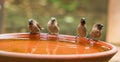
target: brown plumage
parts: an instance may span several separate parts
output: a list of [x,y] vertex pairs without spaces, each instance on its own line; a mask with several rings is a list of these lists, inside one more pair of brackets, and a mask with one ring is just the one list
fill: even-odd
[[59,26],[56,20],[56,18],[52,17],[51,20],[49,20],[48,24],[47,24],[49,32],[51,33],[49,34],[58,34],[59,32]]
[[98,40],[98,39],[101,35],[103,24],[94,24],[92,29],[90,33],[90,37],[94,40]]
[[35,34],[40,33],[41,30],[45,28],[41,27],[39,23],[33,19],[29,19],[29,30],[31,34]]
[[86,24],[85,26],[86,22],[85,20],[87,19],[83,18],[82,18],[77,28],[77,32],[80,38],[81,37],[86,37]]

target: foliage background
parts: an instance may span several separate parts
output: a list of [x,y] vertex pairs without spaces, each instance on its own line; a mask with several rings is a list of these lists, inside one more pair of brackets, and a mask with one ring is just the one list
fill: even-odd
[[56,17],[57,20],[60,25],[61,30],[60,31],[61,34],[76,35],[76,30],[77,26],[79,23],[81,18],[84,17],[86,18],[87,24],[87,28],[88,34],[91,29],[94,23],[100,23],[104,24],[103,35],[102,33],[101,40],[105,40],[106,34],[106,30],[107,14],[107,10],[108,0],[5,0],[5,32],[3,33],[7,33],[24,32],[29,32],[28,29],[28,19],[32,18],[36,20],[45,28],[42,32],[48,32],[47,27],[47,23],[50,19],[52,17]]

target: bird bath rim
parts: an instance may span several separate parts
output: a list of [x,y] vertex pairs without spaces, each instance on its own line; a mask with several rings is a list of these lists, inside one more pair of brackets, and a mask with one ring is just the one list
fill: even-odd
[[[22,53],[12,52],[0,51],[0,56],[14,57],[27,58],[33,58],[40,59],[38,58],[45,59],[68,59],[73,58],[71,59],[76,58],[80,58],[80,59],[84,58],[88,58],[101,57],[115,55],[113,54],[117,53],[118,50],[117,49],[115,46],[109,43],[100,41],[100,43],[105,44],[103,45],[108,45],[111,49],[107,51],[95,53],[85,54],[76,54],[62,55],[55,55],[41,54],[31,54],[27,53],[26,55],[26,53]],[[0,39],[15,39],[20,38],[21,39],[25,37],[22,35],[29,35],[29,33],[9,33],[7,34],[0,34]],[[57,35],[61,37],[62,36],[67,37],[73,39],[71,38],[75,38],[75,36],[69,35],[65,35],[59,34],[61,35]],[[39,35],[47,35],[47,33],[42,33]]]

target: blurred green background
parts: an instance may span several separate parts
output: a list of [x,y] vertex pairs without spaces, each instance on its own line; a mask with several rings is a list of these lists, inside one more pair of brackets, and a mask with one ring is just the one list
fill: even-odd
[[25,32],[29,32],[28,29],[28,19],[32,18],[36,20],[45,28],[42,32],[48,32],[47,27],[47,23],[50,19],[52,17],[56,17],[57,20],[60,25],[60,32],[61,34],[76,35],[76,30],[77,26],[79,23],[81,18],[84,17],[86,18],[87,24],[87,32],[89,33],[93,25],[93,24],[97,23],[101,23],[105,25],[104,26],[103,32],[101,38],[101,40],[105,40],[106,34],[106,30],[107,14],[108,4],[108,0],[4,0],[4,25],[3,23],[4,27],[3,30],[5,31],[1,33],[8,33]]

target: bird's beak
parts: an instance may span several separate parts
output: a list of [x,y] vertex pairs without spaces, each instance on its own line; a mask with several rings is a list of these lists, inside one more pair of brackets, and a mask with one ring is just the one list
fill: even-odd
[[55,21],[55,19],[51,20],[52,23],[56,22]]
[[51,22],[54,23],[56,19],[53,17],[51,17]]
[[33,21],[29,21],[29,25],[33,25]]
[[102,24],[101,23],[98,27],[99,30],[100,28],[100,30],[105,26]]
[[87,19],[83,18],[81,20],[81,24],[84,24],[82,25],[86,24],[86,21],[85,20]]
[[82,25],[86,24],[85,20],[81,20],[81,24],[84,24]]

